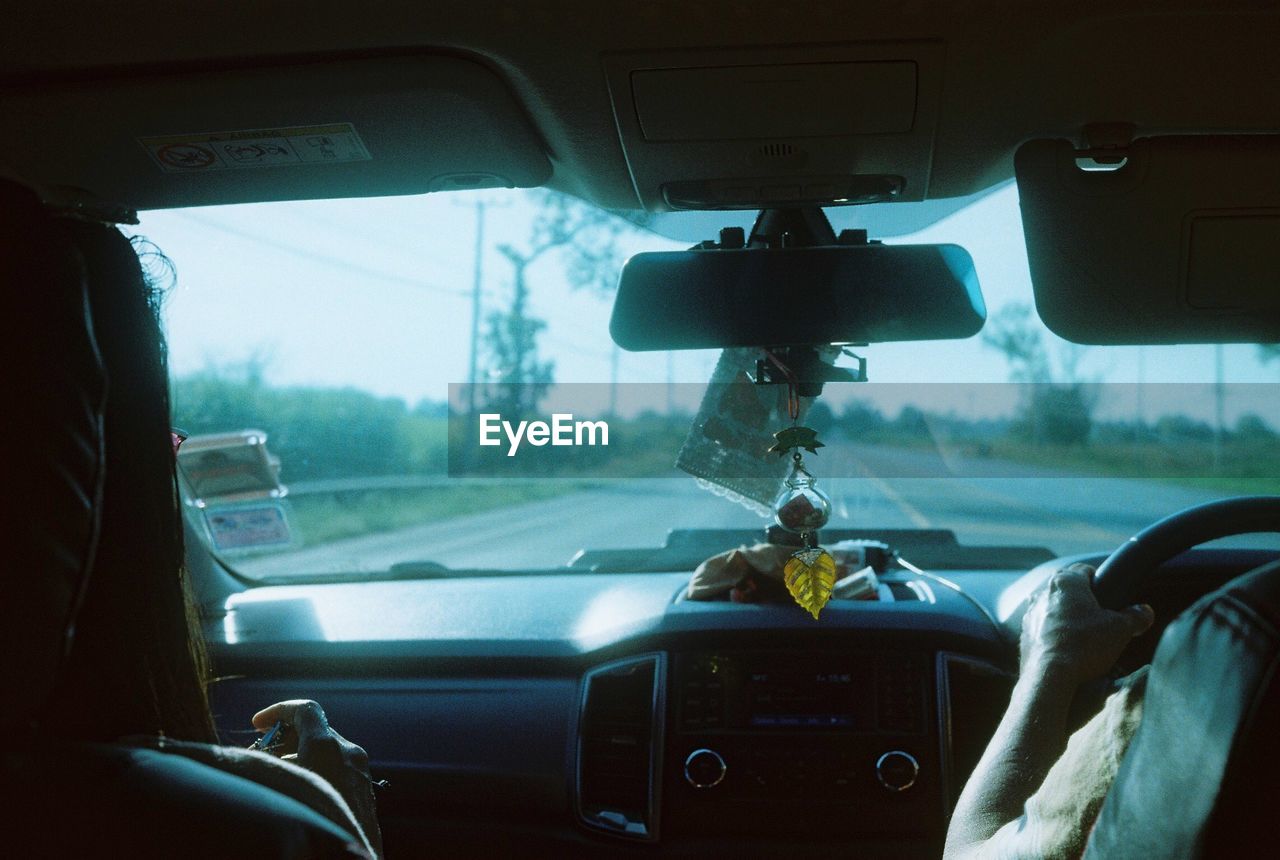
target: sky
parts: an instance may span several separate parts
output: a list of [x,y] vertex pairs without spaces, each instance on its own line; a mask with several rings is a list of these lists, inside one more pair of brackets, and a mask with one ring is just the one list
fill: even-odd
[[[447,399],[447,384],[467,381],[478,201],[486,201],[481,277],[483,313],[505,307],[511,295],[511,266],[497,246],[525,244],[535,210],[526,191],[454,192],[410,197],[271,203],[146,212],[134,232],[151,240],[173,260],[178,278],[164,306],[173,373],[178,375],[261,360],[269,383],[283,385],[353,386],[411,402]],[[546,257],[531,268],[530,313],[548,323],[540,342],[542,354],[554,360],[558,382],[609,382],[615,350],[607,333],[611,296],[568,286],[559,258]],[[891,240],[896,243],[952,242],[971,251],[990,315],[1011,302],[1033,302],[1014,185],[1009,185],[917,234]],[[875,345],[864,349],[872,382],[1004,382],[1010,370],[1002,355],[974,340]],[[1080,366],[1083,376],[1110,382],[1212,382],[1216,376],[1214,346],[1089,348]],[[620,382],[706,382],[717,357],[712,351],[669,354],[617,353]],[[1280,365],[1263,366],[1253,345],[1228,345],[1222,350],[1224,378],[1231,383],[1280,381]],[[637,230],[623,240],[627,252],[681,249],[689,245]],[[1251,410],[1250,395],[1228,393],[1228,419]],[[949,407],[964,412],[974,408],[974,394],[958,390]],[[1196,416],[1208,419],[1210,406],[1200,402],[1184,404]],[[1056,350],[1063,344],[1046,332]]]

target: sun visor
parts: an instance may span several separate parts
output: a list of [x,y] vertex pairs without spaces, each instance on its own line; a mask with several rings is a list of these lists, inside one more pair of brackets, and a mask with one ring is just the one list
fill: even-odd
[[1050,330],[1071,341],[1088,344],[1147,344],[1280,341],[1280,135],[1242,135],[1234,136],[1175,136],[1138,139],[1122,150],[1080,152],[1067,140],[1034,140],[1023,145],[1016,154],[1015,165],[1030,270],[1039,314]]
[[616,54],[605,57],[605,67],[621,142],[640,200],[646,210],[757,209],[764,207],[923,200],[927,192],[942,81],[943,44],[923,41],[730,50]]
[[132,77],[1,90],[0,165],[36,185],[77,187],[140,209],[276,200],[413,194],[431,191],[542,185],[552,168],[540,139],[503,81],[490,68],[466,59],[444,56],[409,56]]

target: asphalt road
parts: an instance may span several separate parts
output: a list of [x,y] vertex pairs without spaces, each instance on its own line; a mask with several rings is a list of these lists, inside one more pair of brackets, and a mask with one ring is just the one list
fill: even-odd
[[[945,528],[954,530],[962,543],[1045,546],[1059,554],[1110,550],[1146,525],[1177,510],[1216,497],[1212,494],[1157,481],[1066,476],[1049,470],[983,461],[980,470],[952,461],[952,471],[981,476],[895,477],[915,474],[938,475],[940,470],[919,453],[869,449],[863,451],[866,477],[819,479],[833,502],[832,525],[859,528]],[[312,573],[384,570],[395,562],[432,561],[451,567],[546,568],[565,564],[579,549],[613,549],[660,546],[672,528],[762,528],[766,522],[753,512],[696,486],[691,478],[615,481],[604,487],[434,523],[233,563],[250,576],[286,576]]]

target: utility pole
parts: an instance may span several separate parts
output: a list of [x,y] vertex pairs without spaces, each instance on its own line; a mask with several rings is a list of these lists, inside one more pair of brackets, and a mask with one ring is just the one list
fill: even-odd
[[514,405],[518,406],[517,415],[522,418],[526,409],[531,409],[536,406],[536,402],[525,403],[525,392],[520,387],[533,380],[526,373],[527,366],[531,371],[536,361],[534,335],[530,330],[525,313],[528,289],[525,272],[527,268],[541,253],[524,257],[507,244],[499,246],[499,251],[507,257],[513,268],[513,298],[510,315],[511,327],[510,331],[512,348],[511,365],[505,372],[514,385],[511,390]]
[[468,392],[467,402],[469,418],[473,418],[476,412],[476,397],[479,324],[481,308],[483,248],[486,202],[479,199],[475,204],[476,210],[476,236],[474,254],[473,275],[472,310],[469,353]]
[[666,391],[666,415],[671,416],[675,410],[674,403],[674,351],[667,351],[666,358],[666,374],[667,378]]
[[1145,347],[1138,345],[1138,360],[1136,402],[1135,442],[1141,443],[1145,436]]
[[1222,449],[1224,433],[1224,402],[1225,396],[1224,373],[1224,355],[1223,344],[1214,344],[1215,350],[1215,422],[1213,442],[1213,467],[1215,476],[1221,473]]
[[616,417],[617,407],[617,397],[619,354],[619,348],[615,343],[612,348],[611,356],[610,373],[609,414],[610,418]]

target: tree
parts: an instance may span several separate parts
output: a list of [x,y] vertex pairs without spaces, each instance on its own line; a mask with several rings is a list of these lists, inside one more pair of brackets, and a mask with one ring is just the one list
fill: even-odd
[[1035,385],[1032,389],[1029,406],[1025,411],[1021,423],[1015,424],[1013,430],[1037,442],[1046,442],[1056,445],[1083,445],[1088,441],[1092,428],[1092,417],[1093,405],[1082,384],[1050,384]]
[[1257,441],[1271,441],[1275,439],[1275,434],[1265,420],[1255,413],[1248,413],[1240,417],[1236,423],[1235,432],[1236,436],[1244,440]]
[[1010,381],[1039,383],[1051,381],[1053,373],[1048,353],[1040,331],[1033,325],[1034,315],[1030,306],[1022,303],[1013,303],[1005,306],[988,321],[981,334],[982,342],[1002,353],[1010,363]]
[[839,423],[842,431],[846,436],[859,441],[881,441],[887,422],[879,410],[863,401],[855,401],[846,405],[840,414]]
[[1078,370],[1085,351],[1079,345],[1063,343],[1052,356],[1031,306],[1021,303],[1006,305],[990,319],[981,336],[984,343],[1005,355],[1010,365],[1010,378],[1012,382],[1031,383],[1024,389],[1020,415],[1012,430],[1036,443],[1046,442],[1059,445],[1084,445],[1092,431],[1092,414],[1097,400]]
[[511,264],[513,272],[511,302],[506,309],[489,313],[484,340],[486,351],[496,374],[485,390],[486,407],[516,420],[534,412],[554,377],[554,363],[539,357],[537,340],[546,323],[528,314],[528,269],[547,256],[558,256],[571,286],[606,292],[613,288],[624,257],[619,241],[624,234],[638,229],[634,225],[568,195],[544,191],[535,197],[540,210],[532,222],[529,240],[522,245],[502,244],[497,249]]
[[932,435],[929,425],[929,419],[925,412],[913,405],[905,405],[900,410],[898,416],[892,421],[892,427],[896,438],[909,439],[929,439]]
[[526,310],[527,288],[524,272],[532,260],[519,257],[507,244],[498,249],[511,260],[515,270],[512,305],[506,310],[490,312],[488,319],[485,340],[490,359],[497,371],[496,376],[489,384],[485,393],[486,408],[519,421],[534,411],[553,379],[554,363],[538,358],[537,336],[545,327],[545,321],[528,316]]
[[234,432],[254,428],[267,432],[270,450],[282,459],[285,482],[357,475],[386,475],[402,473],[410,468],[426,469],[440,464],[413,458],[413,450],[429,448],[411,437],[419,429],[409,423],[407,405],[399,399],[381,397],[355,388],[275,387],[264,382],[261,365],[253,360],[240,367],[212,369],[172,380],[174,424],[193,435]]
[[819,434],[826,434],[835,425],[835,416],[830,406],[822,401],[816,401],[811,404],[805,417],[804,423],[813,429]]

